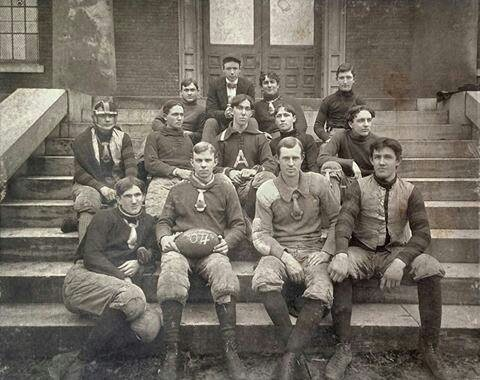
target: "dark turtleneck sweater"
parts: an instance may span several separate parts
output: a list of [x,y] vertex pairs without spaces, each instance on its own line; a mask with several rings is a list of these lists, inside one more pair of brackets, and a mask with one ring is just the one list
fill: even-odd
[[[83,259],[85,268],[94,272],[108,275],[122,279],[128,277],[117,268],[126,261],[137,259],[136,252],[139,247],[144,247],[148,249],[156,249],[156,243],[154,237],[154,231],[155,223],[154,218],[143,211],[137,216],[129,215],[122,211],[118,207],[99,210],[94,216],[87,229],[86,234],[77,248],[75,260]],[[130,223],[139,221],[136,228],[137,236],[137,240],[136,245],[130,249],[127,243],[131,230],[126,221]]]
[[341,128],[344,129],[347,127],[346,122],[346,113],[351,106],[367,104],[366,102],[351,91],[341,91],[339,90],[334,93],[326,97],[322,102],[314,124],[314,130],[318,137],[325,141],[327,140],[329,136],[327,132],[325,132],[324,127],[325,121],[327,124],[327,129]]
[[[156,227],[156,237],[159,242],[162,237],[185,231],[192,228],[205,228],[223,236],[230,249],[236,246],[245,236],[245,226],[240,204],[236,191],[230,180],[224,175],[220,173],[214,175],[214,179],[207,184],[202,183],[192,175],[189,179],[176,184],[169,193],[161,215],[158,219]],[[206,206],[204,211],[198,211],[195,206],[199,193],[196,189],[207,190],[203,193]]]
[[167,126],[163,126],[157,131],[151,132],[147,137],[144,154],[145,168],[153,177],[166,177],[171,176],[174,168],[191,169],[190,161],[193,147],[191,139],[183,134],[183,129],[175,129]]
[[332,137],[323,147],[317,161],[320,168],[326,161],[333,161],[337,162],[341,165],[344,172],[347,176],[353,176],[352,165],[354,160],[361,170],[363,176],[370,175],[373,171],[373,167],[370,161],[370,145],[379,137],[371,133],[365,137],[357,135],[350,129],[336,132]]
[[294,128],[288,132],[280,132],[280,136],[275,138],[270,141],[270,147],[273,155],[277,155],[277,147],[280,140],[286,137],[292,136],[297,138],[301,141],[304,148],[305,157],[302,164],[301,169],[304,172],[319,172],[317,161],[319,151],[318,146],[311,135],[300,132],[296,130],[296,124]]

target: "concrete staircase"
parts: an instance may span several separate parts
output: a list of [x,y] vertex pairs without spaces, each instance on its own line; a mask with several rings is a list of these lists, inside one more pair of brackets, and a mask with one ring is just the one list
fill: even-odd
[[[70,314],[62,305],[61,288],[64,276],[70,266],[77,240],[77,233],[62,234],[59,229],[62,219],[73,211],[70,193],[73,170],[71,142],[89,123],[89,110],[84,110],[82,123],[61,124],[25,164],[10,184],[9,197],[0,206],[0,356],[48,356],[58,352],[75,348],[83,341],[92,323],[91,319]],[[480,319],[480,275],[479,262],[480,242],[479,155],[470,126],[450,125],[447,111],[417,110],[415,105],[403,106],[401,111],[384,106],[376,115],[374,133],[401,139],[405,157],[401,165],[401,174],[420,188],[426,201],[433,237],[429,252],[445,264],[447,275],[443,282],[444,310],[442,340],[444,350],[478,351]],[[402,286],[389,292],[379,292],[377,281],[371,281],[355,289],[355,307],[352,319],[356,349],[366,351],[390,349],[411,349],[415,347],[419,320],[415,287]],[[254,265],[258,255],[246,244],[230,254],[241,284],[241,294],[238,307],[238,333],[241,351],[249,352],[278,352],[280,345],[268,316],[250,286]],[[218,351],[219,336],[218,326],[208,289],[197,278],[193,278],[191,296],[182,320],[182,338],[186,349],[194,353],[209,353]],[[158,111],[141,104],[124,101],[119,116],[119,125],[132,136],[136,150],[150,129],[150,122]],[[328,319],[319,329],[311,350],[325,353],[331,351],[332,331]],[[145,278],[144,286],[149,301],[154,303],[157,272]],[[319,101],[304,105],[311,131]]]

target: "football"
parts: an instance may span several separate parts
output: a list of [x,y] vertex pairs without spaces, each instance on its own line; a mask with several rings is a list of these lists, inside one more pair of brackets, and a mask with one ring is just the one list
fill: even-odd
[[175,242],[180,252],[188,258],[200,258],[211,254],[213,249],[220,241],[216,233],[206,229],[200,228],[193,228],[185,231],[176,237]]

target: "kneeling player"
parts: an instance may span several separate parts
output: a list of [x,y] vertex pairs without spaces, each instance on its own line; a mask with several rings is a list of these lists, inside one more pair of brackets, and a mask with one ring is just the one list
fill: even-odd
[[437,351],[442,310],[442,304],[440,280],[444,275],[444,271],[437,260],[424,252],[430,242],[430,228],[421,192],[412,184],[397,177],[397,170],[401,160],[402,148],[398,141],[387,138],[380,138],[370,146],[370,156],[374,169],[374,173],[355,182],[348,188],[339,216],[335,231],[336,237],[336,254],[329,267],[330,276],[335,283],[335,296],[332,315],[337,335],[339,339],[334,356],[330,360],[326,369],[327,379],[341,379],[352,358],[350,346],[350,325],[352,309],[352,280],[363,280],[375,277],[380,277],[380,288],[392,288],[398,286],[402,280],[415,281],[418,289],[419,309],[421,322],[419,346],[423,361],[437,379],[446,379]]
[[152,264],[153,257],[151,249],[155,248],[154,229],[154,219],[143,210],[144,190],[144,183],[136,178],[128,177],[116,182],[117,207],[98,211],[93,218],[77,250],[76,264],[68,271],[63,285],[64,302],[67,309],[74,313],[92,315],[100,317],[77,356],[71,353],[56,355],[49,369],[50,375],[56,379],[81,379],[88,376],[85,372],[87,364],[95,360],[102,354],[111,353],[131,343],[138,341],[150,342],[155,338],[160,328],[160,312],[147,306],[145,295],[141,288],[133,283],[140,275],[145,265]]
[[[188,272],[193,270],[199,273],[210,285],[223,339],[223,346],[230,376],[235,379],[246,379],[245,368],[239,358],[237,352],[235,333],[236,319],[236,308],[235,299],[239,290],[239,281],[233,270],[227,255],[230,249],[236,246],[239,241],[245,237],[245,228],[240,203],[234,187],[229,179],[223,174],[212,174],[216,164],[215,149],[210,143],[200,142],[194,146],[192,161],[193,173],[188,179],[175,185],[169,193],[162,213],[156,227],[157,240],[162,247],[161,272],[158,279],[157,294],[164,315],[165,337],[167,348],[167,353],[162,370],[162,377],[169,380],[177,378],[179,330],[183,309],[187,299],[190,286]],[[180,249],[175,240],[179,233],[198,227],[206,228],[219,236],[219,241],[205,257],[198,257],[199,252],[195,252],[195,259]]]

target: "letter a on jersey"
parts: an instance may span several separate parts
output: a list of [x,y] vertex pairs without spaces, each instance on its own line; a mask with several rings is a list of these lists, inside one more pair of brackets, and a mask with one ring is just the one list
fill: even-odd
[[246,165],[244,166],[248,168],[249,166],[248,162],[242,150],[243,149],[240,149],[237,155],[236,160],[233,167],[236,168],[241,164]]

